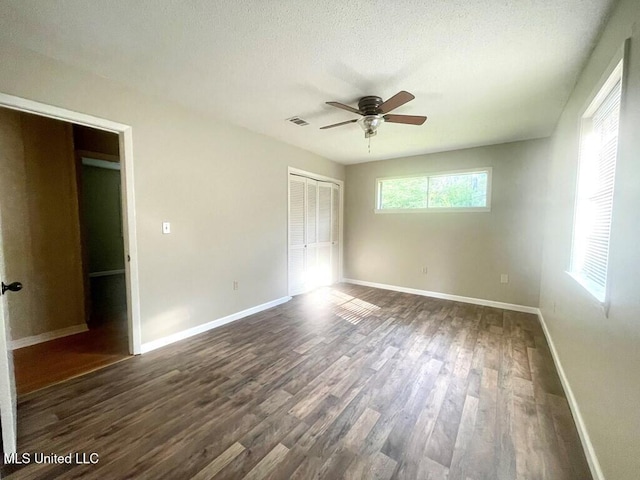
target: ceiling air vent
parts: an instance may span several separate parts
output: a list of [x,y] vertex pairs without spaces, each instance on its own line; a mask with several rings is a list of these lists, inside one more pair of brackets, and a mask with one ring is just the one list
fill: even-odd
[[309,125],[309,123],[302,119],[298,117],[291,117],[286,120],[299,126],[304,126]]

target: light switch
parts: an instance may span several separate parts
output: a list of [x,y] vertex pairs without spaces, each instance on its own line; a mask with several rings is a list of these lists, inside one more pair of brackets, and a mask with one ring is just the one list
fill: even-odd
[[509,280],[508,278],[508,274],[501,274],[500,279],[500,283],[505,284],[507,284]]
[[170,234],[171,232],[170,222],[163,222],[162,225],[162,233],[165,234]]

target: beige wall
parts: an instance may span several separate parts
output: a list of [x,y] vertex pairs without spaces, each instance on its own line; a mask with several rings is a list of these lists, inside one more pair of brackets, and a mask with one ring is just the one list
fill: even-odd
[[3,244],[7,281],[20,281],[25,286],[20,293],[12,294],[8,301],[12,338],[17,339],[84,323],[84,291],[82,275],[75,165],[70,125],[60,122],[0,108],[0,212],[3,224]]
[[[550,160],[548,209],[545,234],[541,291],[541,309],[583,417],[585,424],[606,478],[612,480],[637,479],[640,471],[640,278],[640,161],[640,3],[636,0],[621,0],[609,21],[565,109],[552,139]],[[578,131],[580,118],[624,39],[632,36],[630,60],[627,65],[628,81],[620,134],[610,251],[610,309],[608,319],[595,300],[564,271],[569,268],[578,156]]]
[[[287,295],[287,165],[340,179],[344,178],[344,167],[308,152],[228,124],[171,103],[130,90],[117,84],[39,55],[5,43],[0,46],[0,63],[12,67],[0,69],[0,91],[130,125],[133,136],[141,306],[142,342],[148,342]],[[172,234],[161,235],[162,221],[171,221]],[[232,291],[233,280],[239,281],[239,291]]]
[[[347,166],[345,209],[345,277],[360,280],[530,306],[538,306],[541,250],[541,215],[545,189],[544,170],[547,148],[547,140],[534,140]],[[491,212],[479,212],[374,214],[375,182],[376,177],[398,176],[482,167],[493,166],[493,195]],[[500,284],[500,273],[509,274],[509,284]],[[423,265],[429,269],[426,276],[421,271]]]

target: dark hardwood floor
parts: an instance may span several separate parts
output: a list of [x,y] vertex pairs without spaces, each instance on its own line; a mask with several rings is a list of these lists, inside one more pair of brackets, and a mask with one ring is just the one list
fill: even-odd
[[294,298],[291,302],[207,333],[20,398],[18,452],[99,454],[98,464],[65,465],[37,464],[4,466],[1,473],[13,479],[22,478],[276,479],[345,478],[361,479],[591,479],[573,420],[540,326],[533,315],[350,285],[341,285]]

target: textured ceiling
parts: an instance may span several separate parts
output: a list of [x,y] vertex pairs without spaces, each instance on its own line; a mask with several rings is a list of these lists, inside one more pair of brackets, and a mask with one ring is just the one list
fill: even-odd
[[[214,116],[346,164],[546,136],[551,133],[579,73],[615,0],[324,0],[136,0],[3,0],[0,4],[0,37],[38,52],[114,80],[206,112]],[[355,118],[352,114],[323,104],[331,100],[355,105],[359,96],[376,95],[387,98],[401,90],[411,91],[417,98],[393,113],[427,115],[430,119],[422,126],[383,124],[371,142],[371,154],[358,124],[320,131],[318,127]],[[284,120],[295,115],[303,118],[311,124],[301,128]]]

